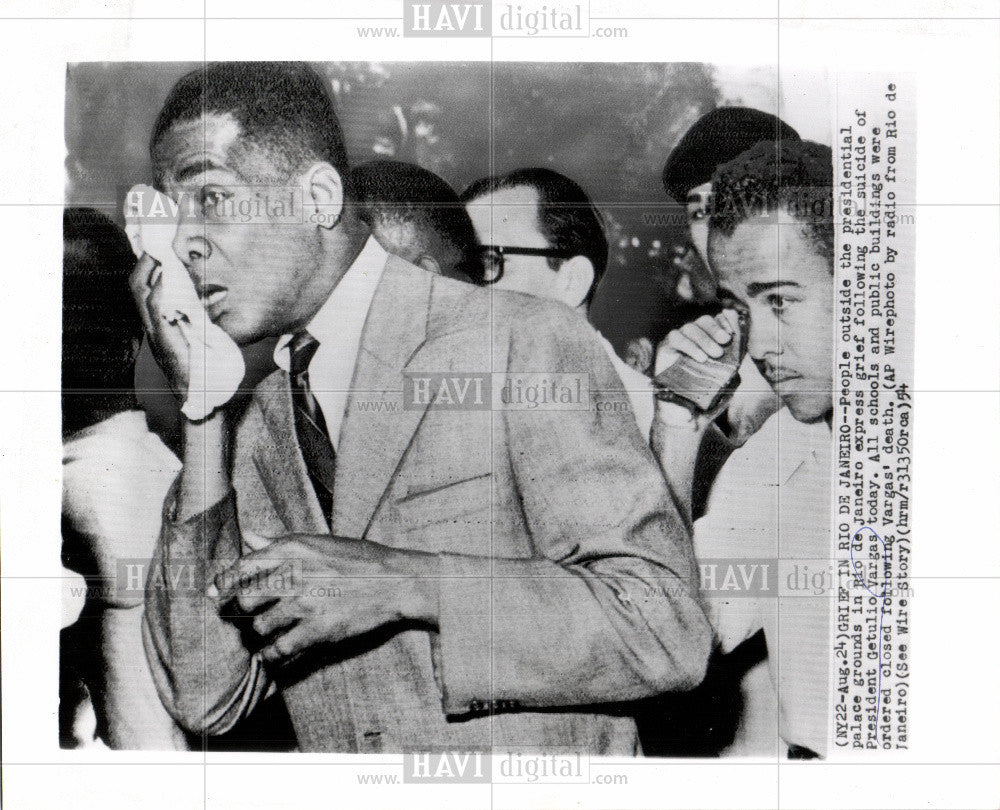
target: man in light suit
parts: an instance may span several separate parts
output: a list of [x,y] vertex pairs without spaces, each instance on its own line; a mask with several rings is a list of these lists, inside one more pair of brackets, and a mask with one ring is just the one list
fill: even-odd
[[[239,344],[277,335],[277,371],[256,386],[251,403],[235,424],[224,407],[184,427],[183,470],[165,505],[163,529],[147,590],[145,644],[161,698],[173,716],[189,729],[215,734],[231,727],[274,687],[285,698],[301,749],[368,752],[441,749],[564,748],[615,755],[637,751],[634,722],[610,703],[697,684],[704,674],[711,634],[699,597],[690,534],[635,423],[600,411],[602,399],[623,397],[620,382],[586,323],[564,308],[530,297],[488,292],[428,273],[384,252],[353,212],[342,181],[347,168],[337,119],[323,83],[310,67],[286,64],[215,64],[181,79],[167,98],[150,143],[158,187],[184,203],[174,245],[214,322]],[[165,319],[161,277],[139,266],[132,282],[154,349],[176,390],[185,390],[189,371],[184,341]],[[250,225],[219,214],[241,200],[255,177],[282,178],[300,207],[293,217],[273,207]],[[583,373],[590,381],[565,411],[531,405]],[[526,403],[508,394],[536,385]],[[489,384],[504,381],[495,400]]]

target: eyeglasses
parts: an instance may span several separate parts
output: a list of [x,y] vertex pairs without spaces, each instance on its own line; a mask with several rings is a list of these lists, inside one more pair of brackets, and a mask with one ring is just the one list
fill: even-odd
[[481,258],[482,275],[476,281],[484,286],[496,283],[503,277],[505,266],[505,256],[512,255],[527,255],[566,260],[576,255],[573,251],[562,249],[533,248],[509,246],[483,245],[478,248]]

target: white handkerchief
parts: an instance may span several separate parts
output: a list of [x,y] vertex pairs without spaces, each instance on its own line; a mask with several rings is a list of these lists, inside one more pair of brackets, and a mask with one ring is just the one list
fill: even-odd
[[190,377],[182,412],[188,419],[196,421],[206,417],[233,397],[245,375],[245,366],[242,354],[233,339],[209,319],[187,270],[174,253],[172,244],[179,224],[179,208],[172,200],[147,185],[136,185],[127,193],[124,209],[127,234],[137,259],[145,252],[161,265],[164,302],[164,317],[169,323],[177,326],[188,345],[190,365]]

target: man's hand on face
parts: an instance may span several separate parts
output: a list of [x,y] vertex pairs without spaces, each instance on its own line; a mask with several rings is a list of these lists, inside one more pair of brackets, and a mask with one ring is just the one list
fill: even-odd
[[[659,374],[683,357],[689,358],[695,362],[702,363],[710,359],[720,359],[725,353],[726,348],[739,334],[739,316],[735,309],[725,309],[717,315],[705,315],[670,332],[657,346],[654,368],[654,376]],[[657,413],[661,420],[671,424],[688,424],[697,430],[703,429],[728,407],[730,397],[724,397],[710,413],[701,413],[695,416],[682,405],[657,400]]]
[[131,290],[154,356],[175,395],[184,398],[188,389],[190,373],[189,345],[177,323],[169,324],[163,306],[163,275],[161,265],[145,252],[137,263],[129,279]]
[[710,358],[717,359],[722,357],[726,347],[738,332],[738,315],[735,310],[725,309],[716,316],[704,315],[692,322],[670,332],[660,343],[657,348],[655,367],[655,374],[660,373],[684,355],[697,362],[705,362]]
[[275,541],[259,551],[247,554],[215,578],[214,588],[219,606],[252,617],[253,630],[261,637],[263,659],[270,662],[284,662],[319,644],[335,643],[397,621],[413,620],[434,626],[438,615],[437,559],[434,555],[395,549],[368,541],[339,538],[328,535],[292,535]]

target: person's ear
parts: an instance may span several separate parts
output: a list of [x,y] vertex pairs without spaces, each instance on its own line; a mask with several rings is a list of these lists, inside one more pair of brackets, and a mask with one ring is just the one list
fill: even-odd
[[319,227],[330,230],[338,224],[343,214],[344,200],[344,190],[342,177],[329,163],[321,162],[313,165],[305,174],[303,180],[303,189],[304,195],[303,206],[305,215]]
[[442,274],[441,268],[439,262],[433,257],[427,254],[421,254],[418,258],[415,263],[416,264],[428,272],[438,275]]
[[592,262],[587,258],[581,255],[577,255],[563,262],[557,273],[557,290],[559,294],[559,299],[574,309],[583,305],[594,283],[595,273]]

